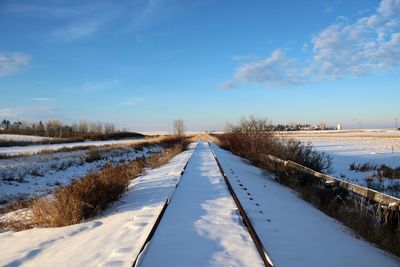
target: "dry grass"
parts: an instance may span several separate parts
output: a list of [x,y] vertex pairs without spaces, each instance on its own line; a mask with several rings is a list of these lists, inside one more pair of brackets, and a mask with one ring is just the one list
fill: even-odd
[[101,160],[102,156],[100,149],[93,147],[88,150],[85,159],[85,161],[89,163],[92,162],[96,161]]
[[[35,199],[36,198],[33,198],[29,199],[19,199],[15,201],[12,201],[12,203],[3,208],[0,208],[0,214],[2,214],[25,208],[27,208],[32,204]],[[2,204],[6,204],[8,202],[6,202]]]
[[150,168],[157,168],[165,164],[176,155],[183,151],[183,149],[187,146],[183,144],[178,144],[168,149],[164,149],[160,152],[159,153],[155,153],[146,158],[145,157],[146,166]]
[[[36,226],[43,227],[57,227],[70,225],[79,223],[97,214],[111,204],[119,199],[127,189],[131,179],[132,179],[143,173],[145,168],[157,168],[167,163],[170,159],[184,150],[188,143],[187,138],[168,137],[168,138],[159,139],[155,142],[152,140],[132,146],[136,149],[140,150],[149,145],[158,145],[162,147],[162,151],[158,153],[154,153],[146,158],[138,158],[134,161],[116,166],[105,166],[100,172],[90,173],[66,186],[58,188],[51,196],[43,197],[23,202],[22,201],[10,208],[13,210],[29,207],[32,212],[32,218],[28,221],[15,220],[0,224],[0,228],[11,230],[22,230]],[[96,148],[87,152],[90,159],[98,158],[105,150]]]
[[268,161],[266,157],[268,155],[272,155],[285,160],[290,160],[305,166],[319,172],[329,173],[331,170],[331,158],[327,154],[316,151],[310,144],[304,144],[293,139],[284,139],[276,137],[273,132],[264,132],[256,134],[246,133],[229,133],[216,136],[218,137],[220,146],[231,151],[236,154],[249,160],[261,167],[266,167],[270,169],[277,166]]
[[35,224],[44,227],[56,227],[69,225],[78,223],[94,215],[103,210],[110,204],[118,200],[126,190],[130,180],[141,173],[144,167],[135,162],[124,164],[117,166],[106,166],[101,172],[88,174],[79,180],[73,182],[66,187],[62,187],[56,190],[51,197],[46,197],[36,200],[31,207],[33,215],[32,220]]

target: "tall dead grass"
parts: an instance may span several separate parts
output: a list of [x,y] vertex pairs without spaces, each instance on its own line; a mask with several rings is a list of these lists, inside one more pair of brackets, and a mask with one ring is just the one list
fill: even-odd
[[95,173],[91,173],[78,180],[74,181],[67,186],[57,189],[51,197],[46,197],[36,200],[31,207],[33,216],[32,219],[35,224],[42,227],[56,227],[70,225],[78,223],[94,215],[103,210],[110,204],[118,200],[126,190],[131,179],[143,172],[143,166],[135,162],[114,166],[106,166],[102,171]]
[[153,154],[144,159],[139,158],[132,162],[116,166],[106,166],[102,171],[88,174],[80,179],[75,181],[64,187],[58,189],[49,197],[43,197],[35,200],[31,206],[33,224],[42,227],[57,227],[70,225],[78,223],[97,214],[111,204],[119,199],[127,189],[130,180],[142,173],[145,168],[156,168],[167,163],[173,157],[186,148],[187,142],[186,138],[167,138],[159,143],[163,148],[161,152]]

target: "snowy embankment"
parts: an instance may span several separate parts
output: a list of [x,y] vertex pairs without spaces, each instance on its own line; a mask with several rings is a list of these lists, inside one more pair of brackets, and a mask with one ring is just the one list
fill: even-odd
[[194,149],[193,143],[189,149],[176,156],[167,164],[157,169],[151,170],[145,175],[134,179],[129,186],[128,192],[119,201],[98,217],[87,222],[67,227],[42,229],[33,229],[16,233],[12,232],[0,233],[0,257],[1,265],[10,266],[124,266],[132,266],[133,261],[138,254],[158,215],[161,211],[165,201],[173,191],[184,167]]
[[0,141],[7,141],[26,142],[39,142],[43,141],[52,140],[53,138],[39,136],[25,135],[6,134],[0,134]]
[[133,148],[125,147],[116,148],[110,151],[99,154],[100,158],[94,161],[86,160],[90,152],[83,150],[36,155],[20,157],[16,157],[0,160],[0,201],[5,202],[9,200],[29,198],[35,195],[39,196],[47,194],[59,186],[67,184],[74,179],[79,178],[90,172],[101,170],[106,163],[117,164],[134,160],[138,157],[147,156],[148,154],[161,151],[159,146],[148,146],[139,151]]
[[141,257],[140,266],[232,266],[263,266],[262,260],[246,227],[241,222],[241,217],[225,183],[222,175],[207,143],[200,142],[189,163],[152,239]]
[[58,150],[64,148],[85,147],[90,146],[94,146],[99,147],[97,146],[118,145],[124,145],[135,144],[143,142],[149,140],[139,139],[128,139],[124,140],[120,140],[98,141],[90,141],[70,143],[53,144],[43,145],[18,146],[12,147],[0,147],[0,156],[3,155],[11,156],[29,154],[33,154],[38,153],[44,150]]
[[353,236],[350,230],[337,221],[329,217],[303,200],[298,198],[292,190],[275,182],[272,175],[265,176],[264,171],[247,163],[242,159],[212,144],[214,151],[244,208],[275,266],[283,266],[287,267],[318,266],[332,267],[341,266],[367,266],[400,266],[400,260],[375,247],[369,243]]

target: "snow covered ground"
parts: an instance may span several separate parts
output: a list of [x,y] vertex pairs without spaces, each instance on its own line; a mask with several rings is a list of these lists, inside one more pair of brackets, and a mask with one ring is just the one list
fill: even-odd
[[127,147],[118,147],[110,151],[101,154],[101,159],[91,162],[86,160],[89,151],[85,150],[80,150],[68,152],[62,152],[10,158],[6,159],[0,159],[0,201],[7,201],[15,199],[21,199],[37,195],[39,196],[50,193],[53,189],[62,185],[68,184],[71,180],[79,178],[90,172],[96,171],[102,169],[106,162],[116,164],[133,160],[138,157],[146,156],[150,153],[161,151],[159,146],[151,146],[140,151]]
[[[0,233],[0,264],[7,266],[131,266],[167,199],[172,198],[153,237],[140,259],[138,266],[260,266],[262,263],[235,207],[209,147],[204,143],[200,143],[196,150],[194,144],[187,150],[173,158],[168,164],[157,169],[151,170],[145,175],[133,180],[123,198],[98,217],[81,224],[60,228],[34,229],[18,232],[8,232]],[[389,255],[370,244],[353,236],[350,230],[297,197],[290,189],[275,182],[272,175],[265,175],[262,170],[251,165],[242,159],[211,144],[234,189],[269,254],[276,266],[295,267],[338,266],[400,266],[399,259]],[[193,152],[193,155],[183,176],[179,176]]]
[[57,150],[63,148],[70,148],[86,146],[104,146],[109,145],[128,144],[132,144],[144,142],[144,139],[123,139],[125,140],[120,140],[98,141],[92,141],[80,142],[70,143],[54,144],[38,145],[24,146],[4,147],[0,147],[0,155],[8,155],[10,156],[28,154],[34,154],[44,150]]
[[288,188],[281,185],[274,181],[272,175],[265,175],[262,170],[251,165],[242,159],[212,144],[217,157],[260,238],[275,265],[288,267],[317,266],[333,267],[340,266],[361,266],[366,267],[371,266],[400,266],[400,260],[389,255],[369,243],[354,237],[349,229],[345,227],[340,223],[321,212],[308,203],[297,197],[295,193]]
[[[380,181],[374,178],[372,184],[365,179],[375,173],[374,171],[358,172],[350,170],[350,164],[353,163],[359,164],[370,163],[374,165],[379,165],[383,164],[393,168],[400,166],[400,131],[368,130],[370,131],[352,132],[350,137],[347,132],[339,133],[334,133],[326,135],[326,131],[324,131],[324,136],[319,136],[318,133],[308,132],[291,132],[291,137],[295,138],[303,142],[311,142],[314,147],[318,150],[329,154],[333,159],[333,167],[334,171],[333,176],[344,179],[363,186],[371,186],[375,189],[399,197],[400,179],[383,179]],[[365,133],[372,135],[365,137]]]
[[194,149],[194,144],[189,149],[176,156],[167,164],[157,169],[151,170],[145,175],[137,178],[132,181],[126,194],[108,210],[96,218],[84,223],[66,227],[42,229],[33,229],[20,232],[10,232],[0,233],[0,266],[7,266],[132,266],[133,261],[138,254],[158,215],[161,211],[164,203],[173,191],[183,169]]
[[30,142],[37,142],[49,140],[53,139],[53,138],[37,136],[27,135],[23,135],[5,134],[0,134],[0,141],[11,141]]
[[262,260],[247,229],[240,222],[241,218],[225,183],[222,175],[207,143],[201,142],[198,146],[189,163],[158,227],[140,262],[140,266],[263,266]]
[[331,130],[309,131],[285,131],[277,132],[278,134],[283,135],[301,137],[319,137],[323,136],[328,137],[359,137],[357,138],[368,137],[387,138],[396,137],[400,137],[400,131],[393,130],[387,129],[354,129],[350,130]]

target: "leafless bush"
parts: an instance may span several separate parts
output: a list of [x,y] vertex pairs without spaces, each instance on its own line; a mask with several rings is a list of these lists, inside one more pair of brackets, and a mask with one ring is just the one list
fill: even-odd
[[184,124],[183,120],[179,119],[175,120],[174,119],[173,125],[173,129],[174,135],[179,137],[184,136],[185,128],[186,128]]
[[305,144],[293,139],[281,139],[275,136],[272,130],[271,124],[267,119],[251,116],[248,118],[244,118],[236,125],[232,126],[232,132],[217,136],[222,146],[241,156],[246,158],[263,167],[273,167],[270,162],[266,158],[267,155],[272,155],[285,160],[290,160],[298,163],[317,171],[331,172],[331,158],[327,155],[317,151],[309,144]]
[[96,161],[101,160],[102,156],[98,148],[92,147],[94,148],[90,148],[87,153],[85,159],[85,161],[89,163],[92,162]]
[[143,167],[136,162],[131,162],[133,163],[120,165],[115,167],[107,166],[101,171],[97,173],[91,173],[78,180],[74,181],[66,187],[62,187],[56,190],[51,197],[46,197],[38,199],[32,204],[33,220],[34,224],[44,227],[53,227],[64,226],[78,223],[85,219],[90,217],[105,209],[109,204],[118,200],[127,188],[129,181],[143,171]]

